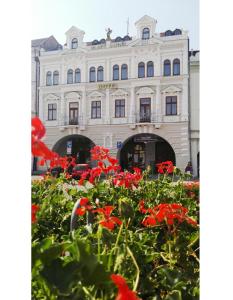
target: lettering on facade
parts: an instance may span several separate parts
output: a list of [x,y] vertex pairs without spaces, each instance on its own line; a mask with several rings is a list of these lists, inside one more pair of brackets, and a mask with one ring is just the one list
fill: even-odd
[[112,83],[108,83],[110,84],[98,84],[98,89],[107,89],[116,88],[116,84]]

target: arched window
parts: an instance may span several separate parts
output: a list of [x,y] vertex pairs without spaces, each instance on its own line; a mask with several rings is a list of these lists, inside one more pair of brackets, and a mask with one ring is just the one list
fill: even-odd
[[52,74],[49,70],[46,75],[46,84],[47,86],[52,85]]
[[122,38],[118,36],[115,40],[115,42],[121,42],[122,40]]
[[165,32],[165,36],[172,36],[173,34],[174,33],[170,30],[168,30]]
[[170,60],[165,60],[164,63],[164,76],[171,76],[171,65]]
[[128,68],[127,64],[123,64],[121,67],[121,80],[125,80],[128,79]]
[[91,82],[95,82],[96,80],[96,76],[95,67],[91,67],[89,73],[89,81]]
[[180,29],[175,29],[173,33],[175,34],[173,35],[181,35],[182,33]]
[[98,45],[99,44],[98,40],[93,40],[92,43],[92,45]]
[[113,80],[119,80],[119,66],[118,65],[114,65],[113,68]]
[[103,72],[104,70],[102,66],[99,66],[97,70],[97,81],[103,81]]
[[53,85],[58,85],[59,83],[59,72],[58,71],[54,71],[53,74]]
[[69,69],[67,73],[67,82],[68,84],[72,84],[73,82],[73,70],[71,69]]
[[78,46],[78,42],[77,38],[73,38],[71,43],[71,47],[72,49],[76,49]]
[[149,28],[144,28],[142,34],[142,39],[145,40],[150,38],[150,32]]
[[180,60],[178,59],[174,59],[173,62],[173,75],[180,75]]
[[149,61],[147,64],[147,77],[153,77],[154,75],[154,65],[152,61]]
[[75,71],[75,83],[80,83],[81,81],[81,72],[79,68],[78,67]]
[[145,77],[145,66],[144,62],[140,62],[138,65],[138,78],[142,78]]

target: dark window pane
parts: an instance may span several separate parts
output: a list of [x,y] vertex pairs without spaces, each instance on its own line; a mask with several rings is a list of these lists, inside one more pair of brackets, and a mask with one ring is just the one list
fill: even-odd
[[53,85],[58,85],[59,83],[59,72],[58,71],[54,71],[53,76]]
[[118,65],[114,65],[113,68],[113,80],[119,80],[119,66]]
[[128,79],[128,68],[126,64],[123,64],[121,67],[121,79],[124,80]]
[[46,85],[52,85],[52,74],[49,70],[49,72],[47,72],[46,77]]
[[175,59],[173,62],[173,75],[180,75],[180,60],[179,59]]
[[72,84],[73,82],[73,70],[69,69],[67,73],[67,82],[68,84]]
[[91,112],[91,118],[93,119],[97,118],[101,118],[101,102],[99,101],[92,101]]
[[73,38],[75,39],[72,39],[72,43],[71,47],[72,49],[76,49],[78,45],[78,41],[77,38]]
[[154,68],[153,61],[152,63],[151,61],[147,63],[147,77],[153,77],[154,75]]
[[116,118],[121,117],[125,117],[125,100],[123,99],[118,99],[120,100],[115,100],[115,116]]
[[142,78],[145,77],[145,64],[142,62],[138,64],[138,78]]
[[101,65],[99,68],[98,66],[97,75],[97,81],[103,81],[103,68]]
[[92,67],[90,69],[90,80],[88,81],[93,82],[97,81],[96,80],[96,76],[95,69],[96,68]]
[[166,115],[177,115],[177,96],[167,96],[166,99]]
[[164,63],[164,76],[170,76],[171,74],[171,65],[169,60],[165,60]]
[[75,83],[80,83],[81,81],[81,73],[80,69],[76,69],[75,72]]
[[144,28],[142,34],[142,39],[149,39],[150,35],[150,31],[149,28]]
[[48,104],[48,120],[56,120],[57,118],[57,104]]

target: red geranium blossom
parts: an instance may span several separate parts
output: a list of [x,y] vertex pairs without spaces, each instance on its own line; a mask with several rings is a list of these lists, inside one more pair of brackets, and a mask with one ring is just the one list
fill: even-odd
[[129,289],[128,285],[127,284],[125,279],[120,275],[112,274],[111,277],[111,279],[117,287],[118,289],[118,293],[115,300],[139,300],[139,299],[136,294],[136,293]]
[[94,212],[96,212],[102,215],[103,215],[104,218],[100,220],[99,224],[106,228],[110,229],[108,230],[112,230],[114,229],[116,224],[121,226],[122,222],[119,218],[112,216],[110,216],[112,212],[115,208],[116,207],[110,206],[106,206],[102,208],[99,208],[93,211]]
[[91,210],[92,208],[92,206],[88,205],[89,199],[87,198],[81,198],[80,201],[79,205],[81,206],[78,209],[77,207],[76,214],[80,216],[81,216],[85,214],[87,210]]
[[115,175],[113,179],[113,184],[116,186],[123,186],[126,188],[130,188],[137,187],[139,183],[139,182],[142,178],[141,170],[138,168],[134,168],[134,173],[126,172],[121,172]]
[[160,204],[150,209],[145,209],[144,207],[144,203],[142,200],[139,204],[139,210],[143,213],[150,213],[150,215],[145,218],[141,223],[145,226],[154,226],[158,223],[160,223],[164,221],[169,225],[173,225],[174,224],[174,220],[177,220],[179,224],[180,223],[184,221],[188,223],[193,225],[197,225],[197,222],[191,218],[187,216],[188,210],[188,209],[184,207],[180,204],[175,203],[169,204],[166,203]]
[[39,206],[35,204],[32,204],[31,209],[31,210],[32,223],[35,223],[37,221],[36,217],[36,213],[39,209]]
[[90,152],[91,152],[91,159],[94,160],[102,160],[107,159],[109,151],[110,150],[101,146],[96,145]]
[[169,173],[167,174],[173,173],[174,169],[174,166],[172,162],[170,161],[166,161],[158,164],[155,165],[158,167],[158,171],[160,174]]

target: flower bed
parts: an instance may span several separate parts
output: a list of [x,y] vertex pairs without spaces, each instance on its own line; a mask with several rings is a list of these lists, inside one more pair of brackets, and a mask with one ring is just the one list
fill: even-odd
[[[65,173],[58,178],[54,178],[49,174],[45,176],[43,180],[32,182],[32,299],[64,299],[82,300],[89,299],[118,300],[145,299],[152,300],[199,299],[199,228],[198,224],[199,210],[199,184],[184,183],[187,176],[183,174],[169,162],[160,165],[161,173],[158,179],[148,181],[148,170],[142,173],[140,169],[135,168],[133,173],[121,171],[116,159],[111,157],[108,150],[102,147],[97,146],[92,149],[92,157],[97,163],[97,167],[84,174],[80,180],[73,180]],[[42,124],[33,121],[33,142],[38,144],[32,148],[41,159],[44,164],[48,159],[55,164],[63,164],[65,170],[69,164],[65,158],[61,158],[46,149],[41,139],[45,133]],[[76,229],[70,231],[71,216],[74,205],[78,200],[79,204],[75,211],[76,219]],[[174,186],[170,173],[180,178]],[[105,174],[106,180],[101,179],[101,174]]]

